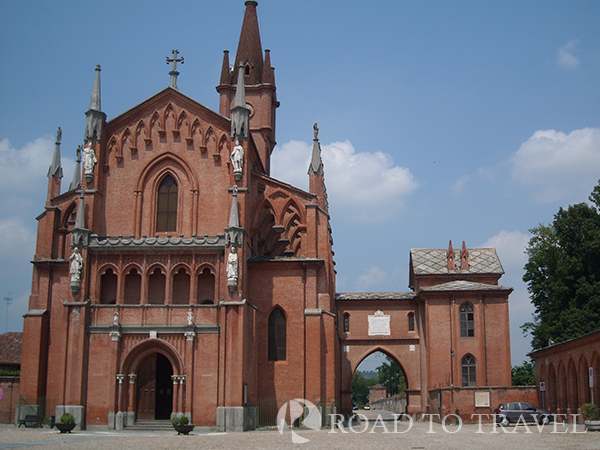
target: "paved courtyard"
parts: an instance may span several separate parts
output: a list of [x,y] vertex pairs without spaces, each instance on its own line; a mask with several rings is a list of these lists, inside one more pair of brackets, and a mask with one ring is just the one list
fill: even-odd
[[[287,431],[282,435],[276,430],[261,430],[243,433],[217,433],[202,429],[188,436],[178,436],[173,432],[112,432],[100,427],[63,436],[54,429],[31,429],[19,428],[9,425],[0,425],[0,449],[31,448],[47,450],[60,449],[96,449],[100,450],[129,449],[151,450],[156,449],[277,449],[288,448],[311,449],[392,449],[424,450],[455,449],[463,450],[522,449],[530,450],[537,449],[600,449],[600,432],[583,433],[583,427],[545,425],[541,431],[535,426],[502,428],[487,424],[471,424],[459,426],[447,424],[445,429],[439,423],[414,422],[411,428],[408,421],[394,423],[389,414],[381,411],[371,411],[367,413],[368,420],[355,427],[355,432],[344,428],[345,433],[339,428],[316,431],[308,430],[297,430],[297,437],[308,439],[309,442],[293,444],[291,431]],[[382,420],[377,421],[377,413],[381,413]]]

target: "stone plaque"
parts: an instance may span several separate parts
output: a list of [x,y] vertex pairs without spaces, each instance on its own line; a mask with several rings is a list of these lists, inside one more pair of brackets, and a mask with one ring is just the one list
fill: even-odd
[[380,309],[373,315],[369,315],[368,318],[369,327],[368,334],[370,336],[388,336],[391,334],[390,327],[390,315],[385,315]]

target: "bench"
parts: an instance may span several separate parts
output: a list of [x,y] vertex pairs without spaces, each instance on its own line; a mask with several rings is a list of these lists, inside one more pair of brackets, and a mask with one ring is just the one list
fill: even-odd
[[21,427],[21,425],[25,425],[27,427],[43,427],[42,424],[43,417],[38,415],[26,415],[24,419],[20,419],[19,422],[19,427]]

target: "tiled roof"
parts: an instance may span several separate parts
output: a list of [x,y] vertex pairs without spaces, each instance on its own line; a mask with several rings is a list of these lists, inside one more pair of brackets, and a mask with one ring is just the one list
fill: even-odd
[[412,292],[363,292],[361,293],[336,293],[336,300],[409,300],[415,298],[415,294]]
[[8,332],[0,335],[0,364],[21,364],[22,332]]
[[444,292],[449,291],[480,291],[485,290],[492,291],[512,290],[512,288],[498,285],[479,283],[462,280],[458,280],[437,285],[431,286],[421,289],[421,291],[431,292],[440,291]]
[[461,261],[460,256],[460,249],[454,251],[457,269],[448,271],[447,250],[443,249],[411,249],[411,258],[413,270],[416,275],[460,274],[496,274],[503,275],[504,271],[498,256],[494,248],[476,248],[474,249],[468,249],[468,269],[462,271],[460,268]]

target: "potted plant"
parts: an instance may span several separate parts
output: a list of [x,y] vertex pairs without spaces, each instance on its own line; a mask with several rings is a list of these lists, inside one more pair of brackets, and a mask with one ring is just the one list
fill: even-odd
[[170,420],[175,430],[177,431],[178,435],[182,434],[187,435],[194,429],[195,425],[189,423],[189,419],[184,416],[180,417],[175,417]]
[[56,428],[60,430],[61,433],[70,433],[74,429],[76,425],[75,420],[73,415],[68,413],[63,413],[61,417],[59,422],[55,423]]
[[598,406],[591,403],[587,403],[582,406],[583,415],[585,420],[585,429],[593,431],[600,431],[600,411]]

